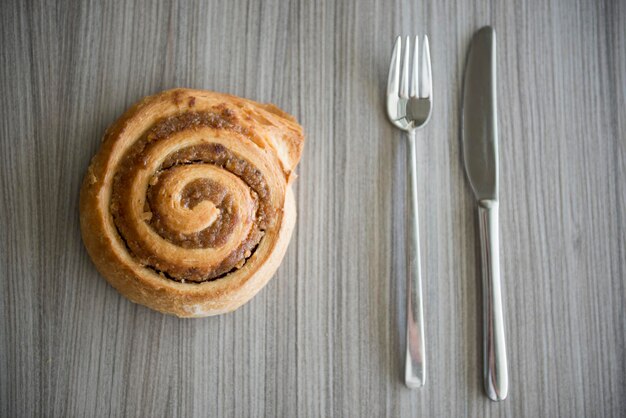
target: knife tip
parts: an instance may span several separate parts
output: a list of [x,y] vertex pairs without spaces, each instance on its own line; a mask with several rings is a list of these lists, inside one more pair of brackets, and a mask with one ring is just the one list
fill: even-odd
[[476,36],[495,36],[495,29],[491,26],[483,26],[476,32]]

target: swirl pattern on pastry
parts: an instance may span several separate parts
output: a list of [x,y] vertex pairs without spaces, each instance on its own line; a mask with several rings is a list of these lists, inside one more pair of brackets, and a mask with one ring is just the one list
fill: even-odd
[[98,269],[116,289],[132,300],[163,312],[184,316],[206,316],[233,310],[248,300],[270,279],[283,257],[295,220],[295,209],[290,185],[303,145],[302,129],[292,117],[274,107],[227,95],[199,90],[176,89],[146,98],[134,106],[107,130],[102,146],[90,165],[81,190],[81,227],[85,244]]

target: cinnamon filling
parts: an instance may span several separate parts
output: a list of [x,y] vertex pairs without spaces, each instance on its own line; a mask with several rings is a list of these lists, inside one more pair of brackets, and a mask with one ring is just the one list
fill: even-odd
[[[213,203],[217,212],[213,221],[208,227],[198,232],[185,234],[170,228],[163,220],[162,214],[157,210],[151,211],[152,215],[148,222],[156,233],[167,240],[183,248],[212,248],[224,245],[233,230],[238,218],[233,208],[234,203],[233,196],[229,194],[227,189],[218,183],[208,179],[198,179],[186,185],[181,196],[181,202],[184,207],[192,209],[202,202],[207,200]],[[149,187],[147,197],[147,209],[156,208],[156,201],[161,193],[161,187],[162,181],[157,181],[156,185]],[[154,177],[160,180],[170,175],[171,171],[167,170]]]
[[278,211],[271,205],[269,187],[262,173],[246,159],[220,144],[214,143],[191,146],[173,153],[167,157],[150,180],[144,206],[144,220],[154,232],[168,242],[185,249],[219,248],[227,242],[240,220],[234,208],[238,203],[227,187],[209,178],[195,179],[186,184],[178,197],[180,206],[190,210],[200,206],[209,226],[194,232],[177,231],[165,221],[166,214],[159,212],[158,199],[171,199],[175,197],[164,195],[162,186],[179,166],[209,164],[231,172],[247,185],[254,205],[252,209],[254,216],[252,226],[246,238],[222,260],[210,269],[184,267],[166,261],[146,248],[138,228],[130,218],[133,180],[147,164],[151,151],[156,144],[183,130],[207,127],[234,131],[246,135],[245,130],[237,124],[233,112],[218,108],[216,112],[188,112],[160,120],[141,138],[133,145],[121,160],[114,178],[111,198],[110,209],[118,231],[131,253],[139,262],[173,280],[200,282],[217,279],[235,269],[242,267],[261,241],[265,230],[275,224]]

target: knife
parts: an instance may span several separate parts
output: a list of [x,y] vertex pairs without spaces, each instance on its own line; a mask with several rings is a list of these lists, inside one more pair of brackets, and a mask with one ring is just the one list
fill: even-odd
[[498,199],[498,145],[496,99],[496,34],[492,27],[486,26],[477,31],[472,38],[466,62],[463,91],[461,123],[461,132],[464,162],[467,176],[477,201],[479,222],[482,269],[483,303],[483,362],[485,391],[490,399],[496,401],[504,400],[508,393],[508,373],[501,292],[499,254]]

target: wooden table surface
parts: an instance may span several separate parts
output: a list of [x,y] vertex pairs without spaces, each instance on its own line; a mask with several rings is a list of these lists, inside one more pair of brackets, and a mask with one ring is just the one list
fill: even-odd
[[[596,417],[626,415],[626,1],[480,1],[235,1],[223,2],[63,2],[3,1],[0,10],[1,173],[0,416],[133,416],[342,417],[423,416]],[[274,103],[297,116],[306,129],[307,139],[296,188],[300,220],[279,273],[256,298],[233,314],[188,321],[160,314],[126,301],[98,275],[80,240],[77,203],[81,179],[106,127],[139,97],[177,86],[211,89]],[[480,276],[474,203],[462,166],[459,137],[460,86],[465,55],[472,32],[486,23],[495,26],[498,36],[498,79],[501,179],[501,257],[511,389],[506,402],[492,403],[482,394]],[[415,392],[402,386],[404,330],[404,232],[405,142],[386,120],[382,98],[394,35],[402,33],[430,35],[436,100],[432,120],[418,139],[417,153],[429,382]]]

